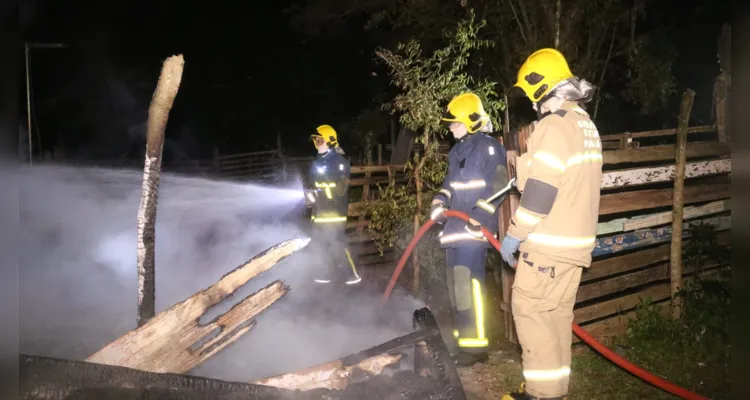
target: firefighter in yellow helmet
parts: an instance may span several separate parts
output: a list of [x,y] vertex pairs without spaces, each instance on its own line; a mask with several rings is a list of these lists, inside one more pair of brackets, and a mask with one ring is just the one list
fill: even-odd
[[350,176],[350,163],[343,155],[343,151],[339,145],[336,131],[329,125],[321,125],[316,129],[316,133],[310,136],[318,152],[316,159],[312,163],[309,173],[309,187],[305,194],[307,206],[312,208],[313,243],[319,251],[318,255],[323,258],[322,268],[315,272],[314,282],[321,284],[338,284],[355,285],[361,281],[347,246],[345,231],[348,211],[348,184]]
[[[502,400],[565,399],[568,392],[571,358],[573,310],[583,268],[590,267],[596,236],[602,174],[602,148],[597,128],[583,107],[592,98],[595,88],[588,82],[573,75],[563,55],[555,49],[542,49],[531,54],[519,70],[516,84],[532,102],[540,118],[528,141],[528,151],[517,160],[517,187],[522,193],[520,204],[512,217],[510,226],[502,244],[501,256],[510,266],[517,266],[512,295],[512,311],[522,349],[524,383],[519,392],[503,395]],[[515,254],[519,249],[520,253],[518,261]]]
[[[446,249],[447,278],[452,310],[457,351],[455,347],[451,346],[456,363],[460,365],[467,365],[487,360],[489,342],[485,325],[485,265],[489,243],[481,234],[481,225],[495,233],[498,228],[498,206],[504,198],[499,197],[490,201],[486,200],[506,186],[508,182],[505,149],[497,140],[487,134],[492,132],[492,125],[479,97],[472,93],[462,93],[451,100],[442,119],[452,133],[457,142],[449,153],[448,172],[441,188],[432,201],[431,219],[445,225],[439,239],[442,247]],[[448,208],[466,213],[471,217],[467,224],[459,219],[446,219],[444,212]]]

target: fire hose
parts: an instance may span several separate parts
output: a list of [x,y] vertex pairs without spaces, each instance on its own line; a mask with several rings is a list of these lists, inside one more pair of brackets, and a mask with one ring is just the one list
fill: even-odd
[[[574,333],[584,342],[610,361],[639,378],[682,399],[691,400],[708,400],[708,398],[692,392],[653,374],[635,365],[603,345],[590,335],[577,324],[573,323],[572,328]],[[434,225],[435,221],[429,219],[420,229],[408,245],[400,259],[398,264],[380,301],[381,306],[387,302],[404,267],[415,247],[428,230]],[[482,226],[482,234],[499,253],[502,244],[486,228]],[[465,221],[469,221],[469,216],[465,213],[453,210],[443,211],[446,217],[458,218]]]

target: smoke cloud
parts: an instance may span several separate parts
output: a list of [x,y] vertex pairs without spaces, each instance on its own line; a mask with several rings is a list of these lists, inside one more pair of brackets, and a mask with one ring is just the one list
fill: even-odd
[[[57,166],[21,168],[19,176],[20,207],[19,280],[20,350],[24,353],[81,360],[136,327],[136,215],[140,200],[141,172],[135,171]],[[227,272],[269,247],[287,239],[307,235],[302,215],[304,204],[300,182],[280,187],[218,181],[164,174],[161,181],[156,233],[156,287],[157,313],[212,284]],[[257,326],[237,341],[189,373],[233,381],[247,381],[316,365],[362,350],[412,331],[411,316],[414,309],[423,306],[413,299],[396,299],[398,305],[387,326],[375,321],[376,293],[355,292],[337,303],[311,282],[313,273],[323,266],[311,245],[250,282],[203,318],[211,318],[229,309],[234,303],[279,278],[291,287],[291,291],[257,318]],[[324,316],[318,311],[336,306],[336,312]]]

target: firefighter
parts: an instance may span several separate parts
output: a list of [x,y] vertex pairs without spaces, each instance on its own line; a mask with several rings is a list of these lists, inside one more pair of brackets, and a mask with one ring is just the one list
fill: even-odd
[[[485,265],[489,243],[483,236],[481,230],[482,225],[492,233],[498,230],[498,206],[502,201],[502,197],[495,199],[492,204],[485,200],[506,186],[508,179],[506,168],[506,150],[497,140],[486,134],[492,131],[492,125],[479,97],[472,93],[464,93],[454,97],[448,105],[442,120],[447,125],[457,142],[449,153],[447,174],[441,188],[432,201],[431,219],[445,226],[439,238],[442,248],[446,248],[447,279],[454,323],[454,333],[459,351],[453,353],[458,365],[468,365],[486,360],[488,355],[488,339],[485,324]],[[466,213],[471,217],[467,223],[455,218],[447,220],[443,212],[448,208]]]
[[[529,139],[527,152],[517,160],[517,187],[522,193],[519,206],[512,217],[509,229],[502,242],[501,256],[508,264],[516,267],[511,306],[520,344],[523,351],[523,367],[524,383],[518,392],[504,395],[502,400],[523,399],[565,399],[568,392],[571,358],[573,309],[583,269],[590,266],[596,237],[602,174],[602,147],[597,129],[583,105],[590,101],[595,89],[590,83],[573,75],[564,56],[555,49],[542,49],[531,54],[520,68],[516,84],[532,102],[539,119]],[[519,260],[514,254],[520,249]]]
[[314,282],[322,284],[333,283],[344,283],[348,285],[355,285],[361,281],[348,248],[345,232],[348,210],[348,183],[350,176],[350,163],[343,155],[343,151],[339,145],[336,132],[330,125],[322,125],[317,128],[317,133],[310,136],[318,152],[316,160],[312,163],[309,175],[310,188],[305,193],[307,206],[312,208],[312,239],[324,261],[325,268],[317,271]]

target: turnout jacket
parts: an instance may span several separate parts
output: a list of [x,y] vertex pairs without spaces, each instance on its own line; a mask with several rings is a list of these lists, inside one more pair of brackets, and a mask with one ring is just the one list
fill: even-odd
[[325,223],[346,222],[348,213],[348,184],[350,176],[350,162],[332,148],[325,153],[319,154],[312,164],[309,173],[310,188],[313,192],[315,199],[312,209],[312,219],[314,223]]
[[595,247],[603,163],[601,141],[596,127],[586,112],[573,102],[565,102],[560,110],[541,119],[530,136],[526,153],[517,159],[517,187],[522,193],[520,204],[512,217],[508,234],[523,241],[519,248],[521,252],[539,253],[559,261],[586,267],[591,266],[591,253]]
[[[432,200],[441,202],[450,209],[463,212],[467,214],[491,232],[496,232],[498,228],[498,207],[504,197],[504,195],[490,203],[485,200],[506,186],[508,182],[506,163],[506,150],[497,140],[480,131],[463,137],[449,152],[448,171],[440,190]],[[441,248],[467,247],[472,246],[491,247],[485,238],[477,239],[465,230],[465,222],[456,218],[449,218],[440,237]]]

